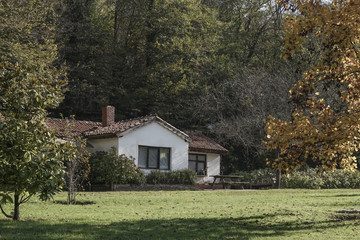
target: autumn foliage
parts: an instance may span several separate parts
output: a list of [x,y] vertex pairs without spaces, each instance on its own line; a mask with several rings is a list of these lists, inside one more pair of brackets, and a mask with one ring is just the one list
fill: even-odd
[[310,36],[319,41],[319,59],[290,90],[290,101],[293,107],[291,120],[285,121],[270,116],[266,123],[266,128],[268,141],[265,143],[268,150],[279,151],[280,155],[277,159],[268,162],[269,165],[281,171],[288,172],[310,162],[314,163],[322,170],[331,171],[338,167],[353,170],[356,166],[356,158],[354,154],[359,150],[360,128],[360,8],[360,0],[335,0],[331,2],[316,0],[297,0],[293,1],[281,1],[285,6],[292,9],[293,13],[289,15],[285,27],[287,32],[283,57],[287,58],[303,50]]

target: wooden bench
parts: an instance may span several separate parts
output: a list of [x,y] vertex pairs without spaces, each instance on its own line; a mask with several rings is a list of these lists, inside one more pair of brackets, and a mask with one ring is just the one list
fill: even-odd
[[275,178],[271,176],[263,176],[265,177],[260,177],[256,179],[251,179],[251,181],[249,185],[250,189],[257,188],[270,188],[268,187],[274,188],[276,182],[276,178]]
[[246,182],[242,181],[243,177],[244,176],[230,175],[212,175],[214,176],[209,176],[214,178],[214,180],[211,185],[212,185],[212,189],[214,189],[214,185],[217,179],[219,179],[219,183],[222,184],[224,189],[228,187],[235,186],[239,186],[243,189],[245,188],[243,187],[250,184],[250,182]]

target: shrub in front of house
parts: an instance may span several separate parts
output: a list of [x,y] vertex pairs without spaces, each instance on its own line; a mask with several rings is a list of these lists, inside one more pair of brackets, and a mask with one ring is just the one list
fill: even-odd
[[133,157],[132,159],[124,155],[117,155],[116,151],[113,147],[108,153],[104,152],[97,152],[91,155],[89,160],[90,166],[90,174],[89,176],[91,185],[98,184],[105,184],[113,186],[113,184],[137,184],[137,185],[145,183],[145,178],[144,173],[135,165]]
[[169,172],[155,171],[150,172],[146,177],[146,183],[149,184],[172,184],[191,185],[195,185],[196,179],[196,174],[194,171],[187,169],[184,170],[172,171]]

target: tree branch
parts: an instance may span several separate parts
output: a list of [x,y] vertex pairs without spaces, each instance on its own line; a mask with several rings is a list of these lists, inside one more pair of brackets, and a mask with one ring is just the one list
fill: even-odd
[[20,204],[27,202],[33,195],[34,194],[30,194],[30,195],[24,198],[22,197],[24,196],[21,197]]
[[13,216],[7,214],[3,209],[0,203],[0,209],[3,214],[8,218],[12,218]]

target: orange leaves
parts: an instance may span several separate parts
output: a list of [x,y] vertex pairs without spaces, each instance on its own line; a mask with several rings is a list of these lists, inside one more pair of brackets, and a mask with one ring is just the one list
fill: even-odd
[[[286,25],[287,35],[285,40],[284,57],[292,55],[302,47],[307,35],[313,34],[321,40],[321,59],[309,71],[304,73],[303,77],[289,92],[294,108],[291,121],[283,121],[270,117],[266,122],[267,141],[265,145],[269,151],[276,150],[280,152],[280,157],[274,160],[269,160],[268,165],[283,171],[290,171],[299,167],[309,161],[313,162],[325,171],[331,171],[338,167],[353,169],[356,165],[356,158],[352,155],[360,149],[359,143],[360,135],[360,22],[360,1],[334,0],[331,6],[323,1],[290,0],[282,0],[283,4],[295,6],[299,14],[288,17]],[[329,98],[320,97],[324,91],[321,87],[332,81],[338,86],[339,102],[334,104],[342,107],[337,108],[329,104]]]

